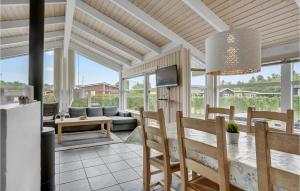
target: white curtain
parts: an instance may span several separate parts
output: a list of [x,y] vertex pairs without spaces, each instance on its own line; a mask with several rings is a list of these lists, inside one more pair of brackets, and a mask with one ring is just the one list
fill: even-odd
[[68,89],[69,103],[69,107],[72,103],[73,99],[73,91],[75,87],[75,54],[73,50],[69,50],[68,55]]
[[62,84],[62,50],[61,48],[58,48],[54,50],[54,94],[56,101],[60,103],[61,105],[61,99],[60,101],[61,96]]

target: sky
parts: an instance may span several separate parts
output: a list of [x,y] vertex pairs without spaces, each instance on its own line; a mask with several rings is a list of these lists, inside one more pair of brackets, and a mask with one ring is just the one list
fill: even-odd
[[[75,84],[78,85],[78,84],[83,85],[95,83],[104,82],[112,84],[116,84],[119,80],[119,73],[106,67],[102,65],[92,61],[84,57],[79,54],[76,54],[76,75]],[[79,79],[78,76],[78,71],[79,73]]]
[[[17,81],[28,84],[28,56],[20,56],[18,57],[2,60],[0,60],[0,79],[6,81],[12,82]],[[44,55],[44,82],[49,84],[53,84],[53,51],[49,51],[51,52],[46,52]]]
[[[105,82],[109,83],[114,84],[119,81],[119,73],[104,66],[96,63],[76,53],[76,79],[75,84],[78,85],[78,81],[82,85],[94,83]],[[28,83],[28,56],[19,56],[21,57],[9,58],[11,59],[0,60],[0,80],[8,81],[12,82],[17,81],[24,83]],[[54,60],[53,51],[44,53],[44,83],[53,84],[53,76],[54,66],[53,64]],[[79,73],[79,78],[77,77]]]

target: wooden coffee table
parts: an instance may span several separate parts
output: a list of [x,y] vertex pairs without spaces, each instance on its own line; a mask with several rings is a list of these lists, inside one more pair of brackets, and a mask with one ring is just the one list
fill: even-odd
[[[81,120],[78,118],[65,118],[64,120],[58,119],[55,120],[55,124],[57,125],[58,131],[57,140],[58,144],[61,144],[62,142],[62,129],[65,127],[77,126],[90,125],[100,125],[101,127],[101,131],[102,133],[106,133],[109,138],[110,136],[110,125],[112,121],[109,117],[102,116],[100,117],[87,117],[86,119],[82,120]],[[107,129],[105,131],[104,127],[105,123],[107,125]]]

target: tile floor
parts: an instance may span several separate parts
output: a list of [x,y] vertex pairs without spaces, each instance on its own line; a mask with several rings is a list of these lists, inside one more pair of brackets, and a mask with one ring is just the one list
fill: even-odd
[[[55,178],[56,182],[56,190],[59,191],[143,191],[142,174],[142,147],[138,145],[120,143],[118,144],[113,144],[101,146],[70,150],[58,152],[55,153],[55,160],[56,166],[55,168],[56,174]],[[162,174],[158,174],[153,177],[152,182],[162,178]],[[174,183],[173,187],[179,188],[178,179],[174,178],[173,177]],[[156,191],[162,191],[163,189],[159,186],[152,188]]]

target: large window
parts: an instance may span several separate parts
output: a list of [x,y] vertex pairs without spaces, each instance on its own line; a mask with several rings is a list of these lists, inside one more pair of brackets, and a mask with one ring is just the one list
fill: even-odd
[[246,122],[247,112],[247,107],[253,107],[257,110],[273,111],[280,112],[280,96],[281,88],[280,84],[281,78],[281,65],[274,65],[262,67],[261,72],[253,74],[249,74],[228,76],[221,76],[219,79],[218,94],[219,92],[219,106],[228,108],[231,106],[235,106],[235,110],[236,120]]
[[75,77],[76,85],[74,91],[74,96],[72,104],[73,107],[102,106],[119,106],[119,73],[104,66],[99,63],[94,62],[76,53],[76,62]]
[[193,117],[200,118],[204,118],[205,114],[205,82],[206,84],[205,76],[205,72],[203,71],[191,71],[191,116]]
[[300,131],[300,62],[296,63],[295,63],[291,66],[293,66],[293,83],[292,81],[293,87],[293,107],[294,111],[295,129],[298,131]]
[[140,76],[138,77],[126,79],[124,82],[125,94],[125,109],[138,111],[140,107],[143,107],[144,105],[144,76]]
[[[18,100],[17,96],[22,95],[25,88],[28,83],[28,56],[20,56],[18,57],[0,60],[0,92],[1,90],[0,99],[0,104],[3,103],[8,103],[15,102],[19,101]],[[2,96],[4,92],[4,97],[2,97]]]
[[150,74],[148,77],[148,92],[147,90],[148,96],[147,94],[148,102],[148,110],[151,111],[157,111],[157,96],[156,79],[156,74]]
[[[0,60],[0,88],[1,88],[13,91],[22,91],[28,83],[28,76],[29,60],[27,55],[25,56],[20,56],[7,59]],[[44,53],[44,86],[43,99],[45,103],[56,102],[53,93],[53,51],[49,51]]]
[[0,60],[0,72],[1,88],[10,89],[19,89],[24,88],[25,85],[28,84],[28,56],[21,56],[17,57]]
[[54,74],[54,51],[48,51],[50,52],[45,52],[44,57],[44,82],[43,95],[43,99],[44,103],[52,103],[56,102],[56,100],[54,96],[54,88],[53,84]]

